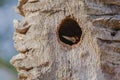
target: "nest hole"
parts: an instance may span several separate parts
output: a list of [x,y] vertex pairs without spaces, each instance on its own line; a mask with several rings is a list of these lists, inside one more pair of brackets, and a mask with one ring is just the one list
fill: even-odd
[[60,25],[58,30],[59,40],[62,42],[71,46],[78,43],[80,40],[82,33],[81,27],[79,25],[74,19],[70,18],[67,18],[63,20]]

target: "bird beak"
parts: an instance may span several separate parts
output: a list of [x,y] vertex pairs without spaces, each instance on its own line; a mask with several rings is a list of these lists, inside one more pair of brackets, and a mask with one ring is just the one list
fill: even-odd
[[62,36],[64,38],[74,43],[76,42],[76,41],[75,37],[74,37]]

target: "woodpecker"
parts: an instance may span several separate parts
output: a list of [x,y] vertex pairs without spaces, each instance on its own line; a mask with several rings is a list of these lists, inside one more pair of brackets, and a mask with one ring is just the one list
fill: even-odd
[[71,44],[77,44],[79,42],[79,38],[76,36],[71,37],[67,36],[62,36],[63,38],[71,42],[73,43]]

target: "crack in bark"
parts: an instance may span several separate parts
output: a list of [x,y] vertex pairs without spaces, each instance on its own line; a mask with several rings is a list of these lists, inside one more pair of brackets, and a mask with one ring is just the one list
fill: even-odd
[[29,71],[33,69],[33,67],[26,68],[25,66],[23,67],[18,67],[19,72],[20,70]]
[[100,38],[96,38],[99,40],[104,43],[109,43],[107,44],[114,43],[120,43],[120,40],[105,40]]

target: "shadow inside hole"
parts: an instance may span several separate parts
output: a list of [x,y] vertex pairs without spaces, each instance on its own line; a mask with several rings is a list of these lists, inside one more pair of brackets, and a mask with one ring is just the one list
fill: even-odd
[[60,40],[64,43],[72,46],[73,44],[77,44],[80,40],[82,33],[82,31],[79,25],[74,19],[70,18],[67,18],[63,20],[59,27],[58,33],[59,35]]

